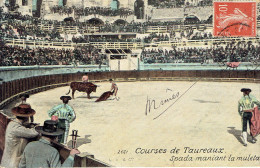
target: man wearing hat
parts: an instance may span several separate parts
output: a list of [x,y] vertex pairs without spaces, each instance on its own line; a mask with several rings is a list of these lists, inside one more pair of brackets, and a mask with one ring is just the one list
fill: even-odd
[[63,130],[64,130],[64,133],[60,136],[59,137],[59,143],[62,143],[66,145],[67,141],[67,139],[69,132],[70,123],[74,121],[76,117],[75,113],[73,109],[70,105],[68,105],[69,100],[71,100],[71,97],[69,96],[61,96],[60,98],[63,102],[63,104],[58,105],[54,107],[50,110],[48,112],[49,117],[56,118],[54,117],[58,118],[58,127]]
[[[19,97],[21,101],[22,102],[17,103],[16,106],[20,106],[18,105],[23,104],[31,105],[25,101],[29,98],[29,94],[22,94],[20,95],[19,96]],[[30,116],[30,121],[33,122],[34,122],[34,117],[32,116]]]
[[21,98],[21,102],[18,104],[28,104],[28,105],[30,104],[25,101],[29,98],[29,94],[21,94],[22,95],[19,95],[20,100]]
[[34,138],[38,136],[38,132],[33,128],[26,128],[24,125],[28,123],[29,117],[34,115],[36,113],[35,112],[30,106],[25,104],[22,104],[17,107],[12,108],[12,112],[16,117],[16,119],[12,120],[8,125],[6,130],[5,139],[5,147],[1,163],[1,166],[8,168],[14,168],[18,167],[18,165],[24,149],[28,142],[29,137],[30,138]]
[[21,160],[19,164],[19,168],[35,168],[42,167],[46,168],[49,167],[53,168],[60,167],[73,167],[74,163],[74,155],[81,153],[76,149],[71,149],[70,154],[63,164],[61,164],[60,157],[60,155],[57,149],[56,149],[52,146],[52,142],[58,141],[57,140],[58,136],[63,134],[64,132],[63,130],[58,128],[57,125],[57,121],[49,120],[44,121],[44,126],[37,126],[35,129],[43,136],[37,141],[31,142],[25,147]]
[[[250,127],[251,126],[251,122],[252,114],[254,110],[254,106],[255,104],[259,106],[260,108],[260,103],[254,96],[250,95],[251,89],[247,88],[243,88],[242,87],[241,92],[243,92],[243,97],[239,100],[238,105],[238,110],[240,117],[241,115],[242,123],[242,133],[244,146],[247,146],[247,123],[249,122]],[[255,143],[256,141],[256,140],[252,135],[252,143]]]

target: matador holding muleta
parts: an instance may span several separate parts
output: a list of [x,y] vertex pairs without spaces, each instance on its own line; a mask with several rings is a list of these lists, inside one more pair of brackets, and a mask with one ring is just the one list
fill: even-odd
[[[256,141],[257,141],[255,137],[259,134],[260,134],[260,113],[258,109],[260,106],[260,102],[252,95],[250,95],[251,89],[247,88],[242,88],[241,91],[243,94],[242,98],[238,101],[238,112],[241,117],[242,125],[242,133],[243,145],[246,146],[247,146],[247,124],[249,121],[250,133],[251,138],[252,136],[251,143],[256,143]],[[254,106],[257,105],[256,107]]]

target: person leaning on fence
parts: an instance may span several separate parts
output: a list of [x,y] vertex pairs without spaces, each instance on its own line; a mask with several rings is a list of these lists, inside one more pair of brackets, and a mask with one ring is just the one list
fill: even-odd
[[[238,110],[240,117],[241,115],[242,123],[242,134],[244,146],[247,146],[247,124],[249,121],[249,125],[251,128],[251,121],[252,115],[254,108],[255,103],[256,105],[260,106],[260,102],[252,95],[250,95],[251,89],[247,88],[243,88],[242,87],[241,92],[243,92],[243,97],[239,100],[238,105]],[[255,143],[256,141],[256,140],[251,134],[252,138],[252,143]]]
[[52,145],[52,141],[56,142],[58,136],[64,133],[65,132],[61,129],[57,128],[57,121],[49,120],[44,121],[44,126],[37,126],[36,129],[42,136],[38,141],[35,141],[28,144],[25,149],[22,156],[21,160],[19,164],[19,168],[35,168],[42,167],[46,168],[48,167],[52,168],[61,167],[73,167],[74,163],[74,158],[75,154],[79,154],[80,152],[76,149],[71,149],[70,154],[63,164],[61,164],[60,157],[60,155],[57,149],[55,149]]
[[63,104],[58,105],[54,107],[50,110],[48,112],[49,117],[53,117],[51,118],[58,121],[58,128],[59,128],[65,131],[64,132],[63,134],[59,136],[59,143],[67,144],[67,138],[69,133],[70,123],[74,121],[76,117],[76,115],[73,109],[70,105],[68,105],[69,100],[71,100],[71,97],[69,96],[61,96],[60,98],[63,102]]
[[17,107],[13,107],[12,112],[16,117],[16,119],[10,121],[7,127],[5,137],[5,146],[1,163],[2,168],[3,167],[10,168],[17,168],[24,149],[28,142],[28,139],[37,137],[39,135],[35,128],[27,128],[24,126],[28,123],[29,117],[34,115],[35,114],[35,110],[31,109],[30,105],[22,104]]
[[[29,103],[28,103],[25,101],[29,98],[29,94],[21,94],[19,97],[21,101],[22,102],[17,103],[16,106],[19,106],[21,104],[26,104],[30,106],[31,107]],[[30,116],[30,120],[33,124],[34,121],[34,117],[32,116]]]

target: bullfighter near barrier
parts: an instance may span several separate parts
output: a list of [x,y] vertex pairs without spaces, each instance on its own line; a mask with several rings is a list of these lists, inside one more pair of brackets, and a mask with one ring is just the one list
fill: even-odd
[[19,0],[0,0],[0,167],[22,167],[122,167],[260,167],[260,162],[260,38],[260,0]]

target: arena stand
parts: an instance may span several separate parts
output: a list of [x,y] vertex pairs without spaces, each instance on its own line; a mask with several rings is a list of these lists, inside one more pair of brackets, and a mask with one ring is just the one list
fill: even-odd
[[[140,42],[101,42],[79,43],[55,42],[35,41],[20,39],[6,39],[5,41],[8,46],[2,46],[2,54],[1,58],[6,61],[2,62],[1,66],[20,65],[26,65],[26,63],[19,63],[20,56],[10,58],[4,57],[5,49],[10,49],[9,53],[17,54],[17,51],[21,51],[23,52],[30,51],[30,54],[24,57],[23,59],[28,58],[30,65],[51,65],[49,64],[63,65],[70,64],[68,65],[79,64],[101,64],[106,65],[106,58],[99,54],[98,55],[98,50],[96,50],[90,54],[90,48],[87,46],[91,46],[97,49],[101,49],[105,48],[116,49],[120,48],[123,49],[140,49],[144,48],[144,52],[145,51],[149,52],[144,43]],[[154,45],[158,47],[168,47],[167,53],[172,53],[171,56],[176,55],[174,50],[179,48],[183,48],[184,50],[179,52],[183,53],[180,55],[186,55],[188,59],[193,56],[192,62],[201,62],[201,59],[193,59],[196,57],[205,57],[203,53],[208,52],[210,57],[211,58],[215,57],[214,62],[235,61],[247,62],[251,62],[255,60],[259,60],[259,45],[258,38],[244,38],[241,43],[241,38],[227,38],[225,39],[206,39],[202,40],[174,41],[163,41],[155,42]],[[48,61],[44,58],[40,63],[39,60],[35,61],[34,55],[37,53],[40,56],[43,51],[51,53],[55,52],[58,56],[53,55]],[[220,58],[217,54],[219,52],[225,52],[232,48],[235,53],[234,60],[232,57],[228,59],[227,57]],[[155,61],[160,59],[161,57],[168,56],[163,53],[156,56],[152,56],[153,60],[151,61],[159,63],[161,61]],[[167,58],[167,60],[160,63],[176,62],[174,57]],[[191,49],[194,47],[200,47],[198,54],[197,49]],[[249,58],[245,58],[244,54],[250,54]],[[81,49],[73,49],[78,46],[84,47]],[[74,56],[68,60],[67,57],[72,54]],[[85,47],[89,48],[86,50],[83,48]],[[186,47],[189,51],[185,51],[185,50]],[[29,47],[33,49],[25,48]],[[50,47],[55,49],[50,49]],[[40,49],[45,48],[47,49]]]
[[260,50],[258,42],[252,44],[252,40],[247,42],[225,42],[225,44],[218,43],[211,46],[205,46],[201,45],[200,47],[190,47],[190,45],[187,47],[174,47],[171,50],[167,49],[148,49],[147,51],[145,48],[141,54],[141,61],[144,61],[144,63],[175,63],[179,62],[188,63],[208,63],[210,59],[212,63],[213,62],[253,62],[256,60],[260,60],[260,54],[259,56]]
[[43,48],[42,46],[38,46],[33,48],[24,47],[22,46],[20,47],[16,45],[12,46],[5,45],[1,45],[0,48],[1,49],[0,54],[0,59],[1,61],[0,66],[18,66],[41,65],[67,65],[90,64],[106,64],[105,57],[98,55],[98,51],[95,50],[93,46],[91,46],[73,47],[73,49],[65,48],[67,49],[61,49]]
[[126,8],[120,8],[116,10],[111,10],[110,8],[98,7],[84,7],[86,8],[80,7],[70,7],[62,6],[64,7],[58,6],[55,6],[51,7],[51,12],[55,13],[64,14],[68,14],[66,15],[72,14],[73,10],[75,13],[75,15],[82,16],[86,16],[96,14],[104,16],[116,16],[120,15],[120,17],[123,17],[134,14],[132,13],[134,12],[130,9]]

